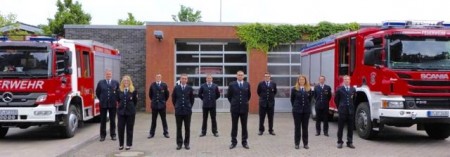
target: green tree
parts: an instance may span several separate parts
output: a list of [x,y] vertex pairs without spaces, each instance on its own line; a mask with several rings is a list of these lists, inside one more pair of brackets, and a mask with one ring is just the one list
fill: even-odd
[[6,15],[1,14],[1,11],[0,14],[0,27],[9,26],[7,25],[15,24],[16,22],[16,17],[18,17],[14,14],[10,13]]
[[198,10],[194,12],[194,10],[192,8],[181,5],[180,12],[179,10],[178,15],[172,15],[172,19],[176,22],[201,22],[201,17],[202,19],[201,12],[202,11],[198,11]]
[[4,15],[0,13],[0,27],[8,26],[12,26],[14,28],[10,30],[4,35],[7,35],[8,36],[10,40],[23,40],[26,35],[28,35],[30,34],[26,31],[20,30],[18,29],[19,25],[16,20],[17,15],[10,13],[6,15]]
[[54,19],[48,19],[48,26],[44,26],[44,30],[45,34],[54,34],[62,36],[64,35],[64,25],[67,24],[90,24],[91,17],[89,13],[85,13],[82,9],[82,6],[77,0],[74,4],[72,0],[62,0],[65,2],[64,3],[59,0],[58,0],[56,4],[57,8],[57,11],[54,16]]
[[137,21],[133,15],[132,13],[128,13],[128,18],[124,20],[120,19],[118,21],[118,25],[142,25],[145,23],[141,21]]

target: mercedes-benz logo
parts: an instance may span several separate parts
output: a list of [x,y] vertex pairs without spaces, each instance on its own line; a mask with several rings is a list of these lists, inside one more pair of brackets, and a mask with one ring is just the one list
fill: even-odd
[[5,92],[4,94],[3,92],[2,99],[4,102],[11,102],[13,99],[13,94],[10,92]]

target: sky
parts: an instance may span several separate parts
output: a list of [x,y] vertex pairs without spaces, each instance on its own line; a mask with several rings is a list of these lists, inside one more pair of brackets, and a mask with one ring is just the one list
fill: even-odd
[[[449,7],[450,1],[446,0],[73,0],[80,2],[84,11],[92,15],[91,25],[117,25],[118,19],[126,19],[128,12],[132,13],[138,21],[155,22],[169,22],[173,21],[171,15],[177,14],[180,9],[180,5],[185,5],[201,12],[203,22],[228,22],[251,23],[255,22],[268,23],[307,24],[313,24],[322,21],[328,21],[338,23],[358,22],[359,23],[380,23],[387,20],[413,20],[450,21],[450,16]],[[12,13],[17,15],[17,21],[33,25],[48,24],[47,18],[53,18],[56,11],[56,0],[0,0],[0,14],[4,15]]]

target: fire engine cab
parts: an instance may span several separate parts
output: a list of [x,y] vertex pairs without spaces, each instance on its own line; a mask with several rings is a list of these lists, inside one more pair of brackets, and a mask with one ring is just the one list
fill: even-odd
[[[446,139],[450,134],[450,40],[450,23],[440,22],[433,23],[429,22],[395,21],[383,22],[382,27],[363,28],[356,31],[339,33],[309,44],[301,50],[301,66],[302,73],[308,75],[312,83],[321,75],[325,76],[334,91],[342,84],[342,76],[347,75],[351,76],[351,84],[356,87],[357,94],[354,98],[355,110],[355,125],[358,135],[363,138],[368,139],[373,137],[386,126],[407,127],[416,125],[418,130],[425,130],[429,137],[436,139]],[[330,105],[330,113],[336,113],[337,109],[332,98]]]
[[31,126],[51,125],[56,126],[57,130],[64,137],[68,138],[73,136],[78,128],[85,121],[99,119],[100,112],[98,99],[95,96],[95,84],[100,80],[104,78],[104,70],[107,69],[113,70],[113,78],[118,79],[120,75],[120,58],[119,51],[108,45],[89,40],[68,40],[64,39],[56,40],[53,38],[39,37],[26,37],[26,41],[9,41],[6,37],[2,37],[0,41],[0,138],[3,138],[7,133],[10,127],[17,127],[25,129]]

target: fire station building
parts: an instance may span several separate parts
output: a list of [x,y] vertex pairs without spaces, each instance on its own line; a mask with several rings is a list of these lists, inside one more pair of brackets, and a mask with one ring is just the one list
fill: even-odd
[[[289,101],[290,91],[300,73],[300,48],[306,44],[301,42],[290,44],[281,45],[271,50],[267,54],[256,50],[247,51],[245,45],[241,43],[236,35],[236,27],[241,23],[210,23],[206,22],[196,23],[172,22],[147,22],[145,26],[116,26],[94,25],[65,25],[65,37],[69,39],[91,39],[112,45],[119,49],[122,58],[121,63],[121,75],[128,74],[132,76],[133,82],[139,94],[139,106],[147,111],[151,111],[148,95],[148,88],[154,80],[156,74],[161,74],[164,82],[168,83],[170,93],[182,73],[186,73],[189,77],[188,83],[193,86],[196,95],[200,85],[206,82],[206,74],[212,74],[214,83],[218,84],[221,94],[217,104],[217,112],[229,112],[230,105],[226,97],[229,83],[236,80],[236,72],[241,69],[246,75],[246,80],[250,83],[252,95],[250,102],[250,113],[258,113],[258,97],[256,92],[257,84],[264,79],[264,72],[271,72],[272,80],[277,83],[278,89],[275,108],[275,112],[290,112],[291,106]],[[201,101],[197,96],[193,109],[194,112],[201,112]],[[174,112],[173,105],[169,98],[167,105],[168,112]]]

